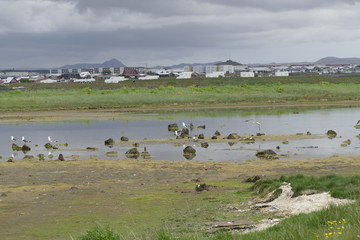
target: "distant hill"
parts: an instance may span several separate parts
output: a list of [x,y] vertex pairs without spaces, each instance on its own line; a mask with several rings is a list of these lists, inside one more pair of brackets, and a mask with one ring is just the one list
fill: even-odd
[[70,65],[66,65],[59,68],[62,69],[78,69],[95,68],[101,68],[120,67],[126,67],[122,62],[116,59],[112,59],[101,63],[83,63]]
[[221,61],[215,61],[217,62],[201,63],[183,63],[175,65],[169,66],[154,66],[151,68],[174,68],[172,69],[180,68],[184,68],[184,66],[197,66],[201,65],[202,66],[211,65],[215,65],[219,63],[221,63]]
[[315,64],[360,64],[360,58],[345,58],[329,57],[325,57],[315,62]]

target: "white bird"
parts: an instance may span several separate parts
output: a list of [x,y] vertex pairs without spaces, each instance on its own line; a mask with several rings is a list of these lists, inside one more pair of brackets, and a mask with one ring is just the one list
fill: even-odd
[[13,141],[17,141],[19,139],[17,139],[13,136],[11,136],[11,140]]
[[181,135],[181,131],[175,130],[174,133],[176,136],[180,136]]
[[261,128],[260,130],[261,126],[261,123],[257,121],[256,121],[253,119],[247,119],[249,120],[245,120],[245,122],[250,122],[258,125],[259,130],[259,134],[261,132]]
[[188,126],[184,123],[186,122],[182,122],[182,124],[184,128],[188,128]]
[[48,140],[50,143],[54,142],[58,142],[56,140],[52,140],[50,136],[48,136]]
[[25,139],[25,137],[23,135],[21,140],[26,143],[28,142],[32,142],[29,140]]

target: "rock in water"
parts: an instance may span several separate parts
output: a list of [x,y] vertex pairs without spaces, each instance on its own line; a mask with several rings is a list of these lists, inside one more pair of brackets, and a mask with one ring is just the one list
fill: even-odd
[[188,146],[184,148],[183,151],[184,154],[195,154],[196,152],[196,151],[193,147],[189,146]]
[[122,142],[129,141],[129,138],[124,136],[122,136],[121,139]]
[[17,145],[18,144],[13,143],[12,146],[12,150],[15,151],[21,151],[22,149],[23,148]]
[[337,133],[333,130],[329,130],[328,129],[327,134],[329,138],[333,138],[337,136]]
[[113,145],[114,145],[115,141],[111,138],[110,138],[106,140],[105,139],[105,144],[106,146]]
[[201,142],[201,147],[204,148],[208,148],[209,146],[210,145],[206,142],[202,143]]
[[22,152],[26,153],[30,151],[31,151],[31,149],[28,145],[24,144],[22,147]]
[[171,123],[173,124],[169,124],[168,127],[168,131],[174,131],[178,130],[178,125],[175,123]]
[[128,158],[137,158],[141,155],[140,154],[137,149],[138,148],[132,148],[128,150],[125,154]]
[[272,151],[274,150],[269,149],[268,150],[260,151],[256,153],[256,156],[261,158],[272,159],[277,159],[277,157],[275,156],[277,156],[276,152]]

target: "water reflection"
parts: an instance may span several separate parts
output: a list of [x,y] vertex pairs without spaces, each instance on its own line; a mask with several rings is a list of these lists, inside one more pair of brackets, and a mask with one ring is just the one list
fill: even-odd
[[[114,113],[113,120],[89,121],[35,122],[24,122],[20,124],[0,123],[0,151],[1,161],[6,161],[11,157],[16,160],[31,156],[48,160],[56,160],[61,153],[65,160],[87,158],[114,159],[135,158],[126,153],[129,149],[136,148],[139,154],[135,154],[137,159],[154,159],[176,161],[184,160],[209,161],[229,161],[240,162],[257,158],[255,154],[260,150],[273,149],[281,159],[297,159],[315,157],[324,157],[357,153],[359,146],[359,129],[354,128],[360,115],[360,108],[351,108],[309,109],[300,108],[292,109],[277,109],[271,108],[256,111],[248,109],[232,109],[228,111],[220,110],[181,112],[174,112],[162,114],[142,114],[122,115]],[[257,142],[250,139],[244,142],[232,141],[215,141],[211,142],[203,140],[199,136],[206,138],[220,138],[227,137],[231,134],[246,135],[257,135],[260,131],[260,124],[254,124],[249,120],[261,123],[261,132],[267,135],[308,134],[324,136],[319,138],[300,140],[290,140],[284,139],[276,141]],[[168,130],[169,124],[176,123],[181,127],[183,122],[189,125],[193,125],[189,132],[189,138],[177,139],[173,131]],[[16,143],[21,149],[25,142],[21,140],[22,136],[30,141],[25,143],[31,148],[26,152],[12,150],[12,144]],[[49,142],[48,135],[59,142],[55,144],[58,149],[46,149],[45,144]],[[191,146],[197,151],[193,156],[184,156],[183,151],[187,146]],[[333,130],[338,134],[331,138],[326,137],[329,129]],[[113,138],[113,143],[106,146],[105,141]],[[128,141],[120,141],[126,137]],[[11,136],[18,140],[12,140]]]

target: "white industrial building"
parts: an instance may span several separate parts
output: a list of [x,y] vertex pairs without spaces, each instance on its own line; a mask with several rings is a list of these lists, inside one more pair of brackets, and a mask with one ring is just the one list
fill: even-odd
[[255,73],[251,71],[247,71],[249,72],[240,72],[240,77],[255,77]]
[[175,78],[178,79],[190,79],[192,76],[193,72],[183,72],[179,73],[179,75]]
[[276,71],[275,74],[275,76],[279,77],[283,76],[281,77],[285,76],[287,76],[285,77],[289,76],[289,72],[287,71]]
[[225,77],[225,72],[221,71],[217,71],[217,72],[206,73],[205,77],[208,78],[214,78]]

